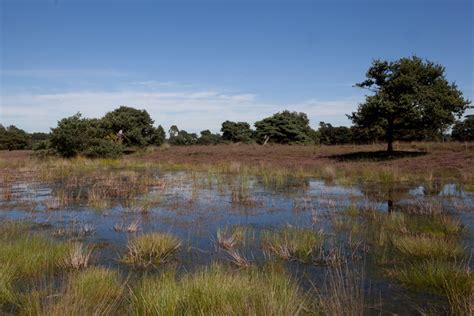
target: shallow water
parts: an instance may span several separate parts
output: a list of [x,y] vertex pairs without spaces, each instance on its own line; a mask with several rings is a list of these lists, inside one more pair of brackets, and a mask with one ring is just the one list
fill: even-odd
[[[466,228],[461,241],[469,254],[474,244],[474,193],[465,191],[456,183],[434,184],[396,184],[358,183],[344,186],[316,179],[285,179],[284,183],[269,183],[258,177],[243,177],[228,175],[213,175],[182,172],[162,172],[155,170],[153,176],[165,184],[148,187],[147,193],[134,197],[137,203],[152,198],[157,200],[145,210],[138,211],[131,208],[120,198],[109,200],[110,207],[98,209],[87,206],[86,187],[74,194],[83,197],[56,209],[48,209],[48,201],[54,200],[65,184],[61,181],[50,183],[14,183],[11,187],[12,198],[0,200],[0,220],[28,221],[39,224],[47,231],[53,233],[63,229],[66,235],[55,238],[68,239],[74,237],[84,242],[99,245],[95,252],[96,264],[116,268],[126,272],[130,270],[117,259],[125,252],[128,239],[135,235],[114,231],[114,225],[139,222],[139,234],[156,231],[169,232],[179,237],[184,243],[177,260],[181,271],[190,271],[216,261],[227,261],[226,255],[216,247],[216,235],[218,230],[239,225],[247,228],[251,236],[241,250],[248,259],[256,264],[264,264],[266,257],[260,245],[259,236],[262,230],[279,228],[289,225],[323,230],[328,236],[337,236],[332,223],[333,216],[352,208],[369,208],[384,212],[403,212],[408,209],[422,205],[432,205],[453,217],[460,219]],[[374,306],[370,313],[413,313],[418,306],[428,305],[439,298],[402,288],[397,282],[385,277],[371,261],[362,254],[360,259],[351,263],[351,268],[365,270],[364,287],[368,301]],[[300,281],[303,287],[308,289],[323,284],[329,266],[288,262],[287,267]],[[84,227],[93,229],[84,233]],[[473,268],[472,260],[468,264]]]

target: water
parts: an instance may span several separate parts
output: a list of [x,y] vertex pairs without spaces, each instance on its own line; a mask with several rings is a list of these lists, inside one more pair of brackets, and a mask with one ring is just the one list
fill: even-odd
[[[359,183],[348,187],[313,179],[286,179],[285,183],[267,183],[258,177],[222,176],[181,172],[164,172],[148,170],[161,184],[148,186],[145,193],[136,195],[131,199],[138,202],[155,199],[151,206],[140,212],[135,211],[121,198],[110,199],[108,208],[98,209],[88,206],[87,194],[89,187],[74,187],[76,200],[53,210],[48,210],[48,201],[54,200],[65,186],[63,181],[50,183],[34,182],[18,182],[11,185],[12,198],[0,200],[0,220],[29,221],[39,225],[52,234],[63,235],[55,238],[65,239],[74,238],[96,246],[95,256],[96,264],[129,271],[118,259],[126,250],[127,241],[135,235],[114,231],[114,225],[138,222],[140,229],[137,234],[158,231],[171,233],[179,237],[184,245],[177,258],[181,271],[191,271],[199,267],[208,265],[215,261],[226,261],[227,257],[216,247],[216,235],[218,230],[238,226],[245,226],[252,236],[240,250],[254,264],[263,264],[267,258],[261,247],[260,234],[263,230],[277,229],[288,225],[322,230],[337,241],[339,232],[334,229],[334,216],[352,209],[375,209],[381,212],[401,212],[427,206],[438,209],[463,223],[465,229],[460,241],[469,253],[474,246],[474,193],[465,191],[456,183],[434,184],[397,184]],[[414,313],[414,307],[436,301],[437,297],[405,289],[382,273],[370,260],[370,255],[360,251],[359,259],[352,262],[351,267],[365,270],[364,286],[369,301],[374,307],[372,313],[377,314],[380,309],[389,313]],[[287,266],[290,272],[299,279],[303,287],[310,290],[312,284],[319,285],[325,281],[328,266],[295,262],[288,262]],[[85,227],[93,231],[84,232]],[[472,260],[468,264],[473,267]]]

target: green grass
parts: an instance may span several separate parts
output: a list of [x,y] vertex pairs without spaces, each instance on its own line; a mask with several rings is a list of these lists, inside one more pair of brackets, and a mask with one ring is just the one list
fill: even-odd
[[452,311],[463,314],[467,309],[473,308],[472,303],[474,299],[474,278],[470,270],[461,263],[430,260],[425,261],[396,266],[389,273],[404,286],[417,290],[445,296],[450,304]]
[[400,252],[406,256],[413,258],[427,258],[450,259],[460,257],[464,254],[464,250],[455,240],[437,237],[433,237],[428,235],[405,235],[399,236],[395,235],[391,239],[393,246]]
[[179,239],[172,235],[167,233],[151,233],[136,237],[129,241],[128,246],[128,251],[121,260],[126,263],[138,267],[145,268],[162,264],[170,260],[181,246],[181,243]]
[[21,313],[25,315],[52,315],[56,316],[69,315],[114,315],[118,313],[124,288],[116,272],[105,268],[96,267],[72,275],[66,283],[59,293],[46,293],[38,291],[26,296],[21,307]]
[[281,258],[287,260],[299,260],[308,263],[313,260],[313,256],[324,241],[324,234],[321,230],[317,232],[311,229],[287,226],[277,231],[264,231],[262,234],[262,245],[265,250],[277,255]]
[[16,295],[13,287],[13,283],[15,279],[15,272],[14,267],[10,264],[5,264],[0,266],[0,310],[1,312],[1,307],[5,304],[9,303],[13,303],[16,299]]
[[416,215],[408,216],[405,222],[408,231],[413,232],[431,235],[440,237],[454,235],[461,233],[463,229],[463,226],[460,221],[451,217],[447,215],[442,214],[440,215],[434,215],[430,216],[422,215]]
[[66,243],[56,242],[42,235],[29,235],[10,240],[0,240],[0,265],[13,265],[15,276],[19,278],[40,276],[43,273],[56,269],[64,259],[68,250],[68,246]]
[[146,277],[133,289],[131,313],[135,315],[267,315],[297,315],[309,310],[307,297],[302,293],[294,281],[283,273],[263,272],[254,270],[237,272],[227,271],[219,266],[213,266],[209,268],[184,277],[178,281],[173,274],[168,273],[157,277]]

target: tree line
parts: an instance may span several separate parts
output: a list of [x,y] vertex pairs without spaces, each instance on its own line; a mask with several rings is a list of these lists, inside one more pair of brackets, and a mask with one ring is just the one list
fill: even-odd
[[415,141],[450,139],[461,141],[474,141],[474,115],[469,115],[461,120],[462,115],[470,106],[471,102],[463,97],[462,93],[455,84],[447,82],[444,66],[414,56],[393,61],[374,60],[366,75],[366,79],[355,86],[366,89],[369,93],[364,102],[359,105],[357,111],[347,116],[353,121],[353,126],[349,127],[342,126],[336,127],[324,122],[320,122],[318,129],[311,129],[306,113],[282,111],[256,122],[253,129],[247,122],[224,121],[219,134],[204,129],[199,135],[182,130],[175,125],[171,126],[166,137],[166,133],[162,126],[154,127],[154,122],[146,110],[138,110],[130,107],[122,106],[98,119],[83,118],[80,113],[59,121],[57,127],[51,129],[51,134],[39,133],[29,134],[22,130],[12,126],[6,128],[0,125],[0,149],[22,149],[33,148],[43,154],[59,154],[65,157],[80,155],[91,157],[118,157],[129,148],[153,145],[158,146],[166,142],[172,145],[212,145],[224,143],[293,144],[360,144],[386,141],[388,153],[392,151],[394,140]]

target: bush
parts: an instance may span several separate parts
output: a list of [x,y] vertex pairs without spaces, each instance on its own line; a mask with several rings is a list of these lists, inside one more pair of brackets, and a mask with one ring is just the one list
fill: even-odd
[[30,137],[25,131],[14,126],[13,125],[6,128],[0,125],[0,150],[12,150],[27,149],[30,145]]
[[269,142],[285,144],[309,144],[314,143],[314,133],[309,124],[309,120],[305,113],[292,112],[288,111],[283,111],[255,123],[256,131],[256,140],[261,143]]
[[226,121],[222,123],[221,133],[222,131],[222,139],[227,141],[236,142],[250,143],[254,142],[254,132],[250,129],[250,125],[245,122],[238,122]]
[[123,151],[122,145],[109,140],[103,139],[94,139],[83,153],[86,156],[92,158],[117,158],[121,156]]

